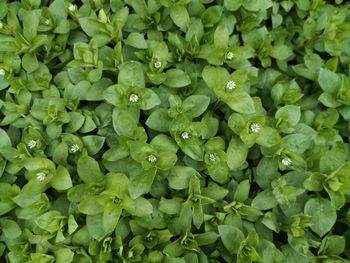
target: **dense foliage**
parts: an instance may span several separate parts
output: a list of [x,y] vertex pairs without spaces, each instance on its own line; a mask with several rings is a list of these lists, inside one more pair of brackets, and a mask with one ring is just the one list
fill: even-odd
[[350,262],[350,158],[349,138],[350,102],[350,5],[346,1],[298,0],[87,0],[72,2],[61,0],[28,0],[14,1],[0,0],[0,261],[15,263],[124,262],[177,263],[252,262],[275,263],[333,263]]

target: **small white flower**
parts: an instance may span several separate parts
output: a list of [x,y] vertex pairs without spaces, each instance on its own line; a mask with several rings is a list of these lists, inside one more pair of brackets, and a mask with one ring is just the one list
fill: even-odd
[[42,172],[40,172],[36,174],[36,179],[41,182],[45,180],[46,176],[46,174]]
[[73,153],[75,153],[79,151],[80,149],[79,145],[78,144],[74,144],[70,147],[70,151]]
[[47,25],[51,24],[50,23],[50,20],[48,19],[47,19],[43,22]]
[[228,52],[226,55],[226,59],[228,60],[232,60],[234,56],[235,55],[231,52]]
[[148,156],[147,160],[152,163],[156,162],[157,161],[157,157],[152,154]]
[[182,138],[186,140],[190,138],[192,136],[187,132],[183,132],[181,135]]
[[212,153],[210,154],[209,155],[209,160],[212,161],[216,161],[217,157],[216,158],[216,154]]
[[226,88],[230,90],[237,88],[236,87],[236,82],[231,80],[232,81],[228,81],[226,85]]
[[162,64],[161,61],[157,61],[154,63],[154,67],[157,69],[161,68]]
[[133,103],[137,103],[139,100],[139,96],[138,96],[135,94],[131,94],[129,98],[129,102]]
[[36,148],[35,147],[37,144],[37,142],[33,140],[30,140],[27,145],[30,149]]
[[0,76],[4,76],[6,73],[6,71],[4,69],[0,68]]
[[282,162],[283,165],[288,166],[292,164],[292,160],[288,157],[284,157],[286,158],[283,158],[281,162]]
[[70,10],[68,11],[74,12],[76,9],[77,8],[76,5],[72,4],[70,4],[68,8]]
[[259,124],[255,123],[254,123],[250,125],[250,130],[255,133],[258,133],[261,128]]

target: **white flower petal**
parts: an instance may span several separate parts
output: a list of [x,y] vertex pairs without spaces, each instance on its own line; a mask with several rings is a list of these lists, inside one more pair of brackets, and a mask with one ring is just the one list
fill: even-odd
[[212,153],[210,154],[209,155],[209,160],[212,161],[216,161],[217,157],[216,154]]
[[76,10],[77,6],[76,8],[76,5],[70,4],[68,8],[70,12],[71,11],[72,12]]
[[45,180],[46,176],[46,174],[42,172],[40,172],[36,174],[36,179],[41,182]]
[[183,132],[181,135],[182,138],[185,139],[185,140],[190,138],[192,136],[187,132]]
[[37,143],[36,141],[32,140],[30,140],[27,145],[30,149],[32,149],[36,147]]
[[255,133],[258,133],[260,131],[261,127],[259,124],[255,123],[254,123],[250,125],[250,130]]
[[147,159],[149,162],[153,163],[157,161],[157,157],[152,154],[148,156]]
[[139,100],[139,96],[138,96],[135,94],[131,94],[129,98],[129,102],[133,103],[137,103]]
[[226,85],[226,88],[230,90],[232,90],[236,88],[236,82],[231,80],[232,81],[228,81]]
[[226,55],[226,59],[228,60],[232,60],[234,56],[232,52],[228,52]]
[[79,151],[80,149],[79,145],[78,144],[74,144],[70,147],[70,151],[73,153],[75,153]]
[[162,66],[162,65],[161,61],[157,61],[154,63],[154,67],[157,69],[161,68]]
[[288,166],[292,164],[292,160],[288,157],[284,157],[286,158],[283,158],[281,162],[282,162],[283,165]]

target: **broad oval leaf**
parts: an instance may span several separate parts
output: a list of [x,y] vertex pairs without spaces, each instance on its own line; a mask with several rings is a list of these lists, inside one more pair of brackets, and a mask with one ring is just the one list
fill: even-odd
[[331,230],[331,229],[335,223],[337,218],[336,209],[334,208],[329,200],[322,198],[314,198],[307,201],[304,208],[304,213],[312,216],[311,222],[312,224],[310,227],[313,231],[321,237]]

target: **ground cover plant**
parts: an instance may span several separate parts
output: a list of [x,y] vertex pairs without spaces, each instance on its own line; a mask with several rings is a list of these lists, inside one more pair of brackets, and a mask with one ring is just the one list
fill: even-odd
[[349,146],[350,94],[350,6],[347,1],[301,0],[89,0],[76,1],[52,0],[30,0],[14,1],[0,0],[0,261],[15,263],[123,262],[178,263],[254,262],[273,263],[333,263],[350,262],[350,150]]

